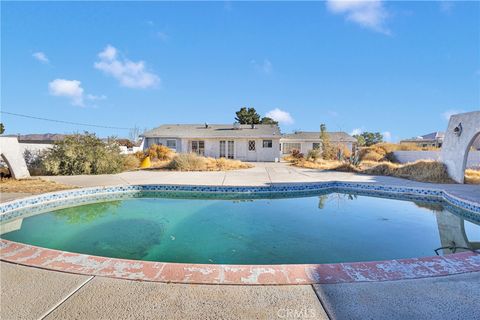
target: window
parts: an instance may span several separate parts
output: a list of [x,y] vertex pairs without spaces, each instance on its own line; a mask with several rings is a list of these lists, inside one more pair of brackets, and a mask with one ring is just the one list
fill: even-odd
[[315,150],[319,150],[320,148],[320,143],[313,143],[313,149]]
[[256,149],[255,140],[251,140],[249,141],[248,142],[248,150],[251,151],[255,151]]
[[283,143],[283,154],[288,154],[292,153],[293,150],[297,150],[300,151],[301,149],[301,144],[299,143]]
[[171,149],[174,149],[175,151],[176,147],[176,140],[167,140],[166,142],[166,146]]
[[191,151],[200,155],[203,156],[205,155],[205,142],[203,141],[191,141]]
[[263,148],[272,148],[272,140],[263,140]]

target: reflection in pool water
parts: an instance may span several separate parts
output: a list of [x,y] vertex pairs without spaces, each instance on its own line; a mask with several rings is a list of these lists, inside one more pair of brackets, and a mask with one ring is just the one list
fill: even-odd
[[429,203],[419,201],[415,202],[378,198],[348,193],[332,193],[299,198],[230,200],[204,199],[135,198],[103,202],[56,210],[9,222],[2,226],[2,238],[44,247],[103,256],[156,261],[201,263],[250,264],[328,263],[408,258],[434,255],[436,248],[453,245],[475,249],[480,245],[480,226],[463,218],[438,201]]

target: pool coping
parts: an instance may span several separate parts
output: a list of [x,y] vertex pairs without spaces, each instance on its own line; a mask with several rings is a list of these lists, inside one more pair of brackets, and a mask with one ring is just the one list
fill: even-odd
[[[326,264],[247,265],[196,264],[157,262],[111,258],[67,252],[28,245],[0,238],[0,260],[17,264],[51,270],[85,275],[110,277],[122,279],[174,283],[197,284],[264,285],[324,284],[399,280],[441,276],[472,272],[480,272],[480,254],[469,252],[456,253],[445,256],[438,256],[380,261]],[[0,204],[0,218],[15,218],[12,214],[17,210],[45,204],[45,205],[67,199],[87,197],[100,194],[112,194],[145,191],[178,191],[224,193],[228,192],[243,193],[267,193],[309,191],[336,189],[357,191],[362,190],[381,194],[412,195],[440,198],[453,205],[467,210],[477,219],[480,215],[480,203],[464,199],[437,188],[404,187],[354,182],[345,182],[332,181],[325,182],[246,187],[224,186],[149,185],[125,185],[109,187],[98,187],[75,189],[32,196]]]

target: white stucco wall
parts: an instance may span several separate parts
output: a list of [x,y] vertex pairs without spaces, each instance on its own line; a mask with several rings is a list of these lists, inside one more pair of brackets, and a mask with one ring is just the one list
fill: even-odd
[[[301,149],[300,147],[300,152],[306,155],[309,151],[313,149],[313,144],[315,143],[319,143],[319,140],[315,140],[293,139],[281,139],[280,141],[282,144],[282,151],[283,149],[283,144],[288,143],[300,143]],[[349,142],[331,142],[331,145],[335,147],[344,146],[349,150],[353,151],[353,143]],[[321,151],[321,147],[320,145],[320,149]]]
[[[464,171],[466,166],[468,149],[473,143],[480,133],[480,111],[451,115],[445,135],[444,142],[442,146],[440,161],[446,165],[450,176],[457,182],[462,183],[464,182]],[[461,123],[462,131],[460,135],[455,134],[454,129],[460,125]]]
[[18,142],[17,137],[0,137],[0,151],[2,158],[7,164],[10,170],[12,177],[16,179],[28,178],[30,175],[23,157],[23,153]]
[[[403,163],[412,162],[419,160],[432,160],[439,161],[441,156],[441,151],[395,151],[394,154],[395,158],[399,163]],[[480,151],[470,151],[467,159],[466,168],[480,169]]]
[[[255,138],[250,139],[242,138],[228,138],[222,139],[218,138],[202,139],[203,138],[195,139],[187,139],[183,138],[181,139],[177,139],[177,153],[187,153],[191,151],[190,143],[189,142],[193,140],[205,142],[205,156],[209,157],[218,158],[220,157],[220,141],[234,141],[234,159],[245,161],[259,161],[272,162],[280,159],[280,139],[267,139]],[[161,144],[166,145],[167,138],[147,138],[144,148],[146,149],[153,144]],[[248,141],[254,140],[256,145],[256,151],[248,151]],[[272,148],[263,148],[263,140],[272,140]]]

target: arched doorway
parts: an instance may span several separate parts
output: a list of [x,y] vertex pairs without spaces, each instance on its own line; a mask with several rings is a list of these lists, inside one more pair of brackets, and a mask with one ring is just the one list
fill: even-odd
[[441,156],[440,160],[447,166],[448,173],[452,179],[459,183],[464,183],[464,175],[468,156],[470,148],[476,139],[480,134],[480,111],[475,111],[451,116],[442,147]]

